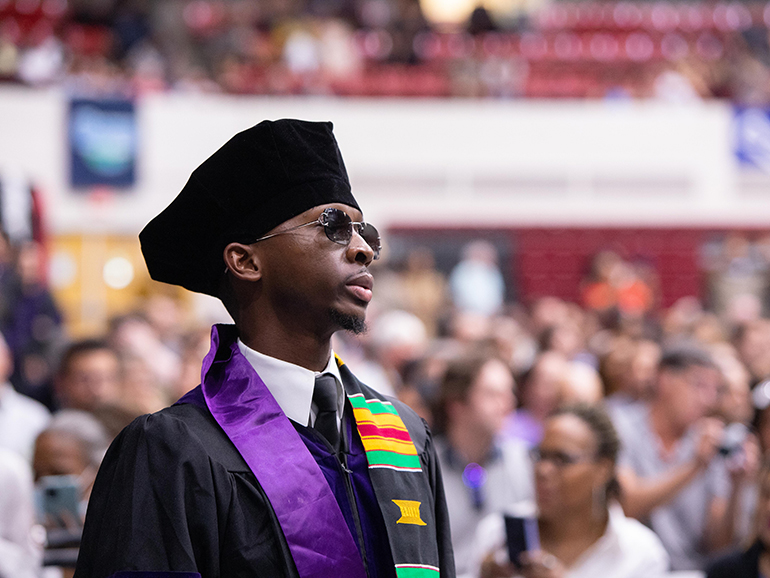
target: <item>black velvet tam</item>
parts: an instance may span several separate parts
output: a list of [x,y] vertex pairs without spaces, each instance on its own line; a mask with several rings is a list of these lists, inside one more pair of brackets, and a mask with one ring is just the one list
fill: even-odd
[[229,242],[250,243],[285,221],[315,206],[332,203],[341,203],[359,209],[352,194],[347,173],[330,122],[312,122],[290,119],[264,121],[249,129],[237,134],[197,168],[175,200],[148,224],[139,235],[142,251],[151,277],[155,280],[182,286],[190,290],[216,296],[225,267],[222,251]]

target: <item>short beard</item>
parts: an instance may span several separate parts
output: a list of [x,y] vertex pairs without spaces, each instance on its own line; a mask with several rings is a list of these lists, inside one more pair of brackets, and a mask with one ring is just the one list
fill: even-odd
[[360,335],[364,333],[368,330],[364,317],[345,314],[335,309],[330,309],[329,314],[331,319],[339,328],[352,333],[356,335]]

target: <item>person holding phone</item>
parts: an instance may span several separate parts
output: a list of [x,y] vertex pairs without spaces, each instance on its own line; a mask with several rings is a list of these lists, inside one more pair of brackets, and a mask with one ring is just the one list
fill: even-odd
[[524,545],[508,544],[508,551],[524,551],[517,559],[510,560],[506,553],[506,526],[503,515],[494,515],[483,521],[477,534],[477,559],[481,559],[479,574],[480,578],[499,578],[513,576],[529,578],[651,578],[664,575],[668,571],[669,558],[660,541],[654,533],[637,521],[626,517],[616,501],[618,488],[615,472],[619,441],[610,419],[600,407],[581,404],[561,408],[545,420],[543,441],[532,452],[534,465],[538,536],[533,537],[531,532],[517,533],[528,538]]
[[758,479],[759,493],[754,521],[753,536],[748,542],[749,546],[719,558],[708,569],[706,578],[731,578],[735,577],[748,578],[757,578],[770,575],[770,460],[766,459],[762,466]]
[[0,447],[0,578],[39,578],[41,569],[42,545],[35,539],[33,483],[31,471],[27,462],[14,451]]

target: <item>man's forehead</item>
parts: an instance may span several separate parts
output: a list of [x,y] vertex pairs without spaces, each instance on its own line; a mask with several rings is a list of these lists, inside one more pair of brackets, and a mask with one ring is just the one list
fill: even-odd
[[674,367],[664,368],[664,371],[667,371],[673,375],[685,378],[704,375],[718,371],[715,367],[711,366],[696,364],[691,364],[686,366],[678,368]]

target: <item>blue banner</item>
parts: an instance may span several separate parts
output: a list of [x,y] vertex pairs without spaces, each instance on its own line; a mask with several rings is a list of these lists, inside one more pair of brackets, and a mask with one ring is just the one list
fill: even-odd
[[70,153],[71,185],[76,188],[93,186],[130,187],[134,185],[136,176],[137,140],[137,130],[135,106],[133,102],[128,100],[102,100],[76,99],[71,101],[69,114],[68,131]]
[[770,109],[753,108],[736,108],[733,125],[734,151],[739,164],[744,167],[752,167],[770,174]]

